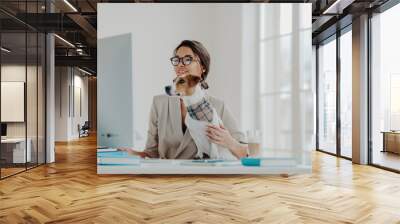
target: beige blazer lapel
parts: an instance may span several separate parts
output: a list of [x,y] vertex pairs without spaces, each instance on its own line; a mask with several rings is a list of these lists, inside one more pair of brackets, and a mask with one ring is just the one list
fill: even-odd
[[170,104],[169,109],[170,107],[171,122],[173,122],[172,126],[175,127],[172,129],[176,131],[175,135],[181,139],[180,143],[178,147],[175,152],[174,158],[179,158],[183,151],[187,150],[188,145],[193,141],[188,129],[186,129],[185,133],[183,133],[182,128],[182,119],[180,107],[180,98],[178,97],[171,97],[170,102]]
[[182,131],[181,120],[180,101],[179,97],[169,97],[169,107],[168,105],[170,119],[172,123],[171,126],[173,127],[172,130],[167,130],[170,131],[174,131],[177,133],[173,133],[173,134],[182,138],[184,134]]
[[[182,154],[184,151],[189,149],[188,146],[189,144],[193,144],[194,143],[192,138],[190,134],[188,129],[186,129],[185,133],[182,138],[182,141],[181,141],[179,146],[176,151],[174,158],[178,158],[182,157],[179,155]],[[187,153],[193,154],[197,152],[197,151],[195,152],[184,152]],[[192,147],[196,147],[194,144]],[[192,151],[191,149],[190,151]]]

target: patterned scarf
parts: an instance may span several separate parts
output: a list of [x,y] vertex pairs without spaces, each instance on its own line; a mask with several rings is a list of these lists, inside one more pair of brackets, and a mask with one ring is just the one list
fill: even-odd
[[213,112],[211,104],[204,98],[201,101],[195,104],[191,105],[187,107],[188,115],[189,113],[190,117],[194,119],[194,120],[205,121],[211,122],[213,118]]

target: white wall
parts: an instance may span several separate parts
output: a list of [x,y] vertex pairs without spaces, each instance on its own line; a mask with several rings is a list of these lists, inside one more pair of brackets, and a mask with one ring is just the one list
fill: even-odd
[[[22,82],[26,83],[26,68],[28,72],[28,74],[32,74],[32,72],[34,68],[31,66],[26,67],[25,65],[11,64],[7,65],[2,65],[1,68],[1,80],[2,82],[13,81]],[[7,131],[8,136],[18,137],[22,137],[25,136],[25,123],[23,122],[10,122],[12,123],[8,123]],[[7,108],[1,108],[1,110],[7,110]],[[24,114],[24,108],[22,108],[23,112]],[[35,75],[36,73],[36,67],[35,69]],[[1,96],[3,97],[1,98],[5,97],[7,96]]]
[[[241,115],[242,101],[241,95],[242,68],[243,67],[242,60],[242,26],[242,5],[234,4],[229,4],[227,5],[216,5],[214,14],[209,17],[210,23],[214,25],[214,27],[206,27],[204,31],[207,34],[210,47],[206,48],[210,51],[211,57],[211,68],[208,81],[210,88],[209,93],[223,100],[233,114],[240,127],[242,127],[242,119]],[[255,55],[253,55],[249,57],[254,59]],[[245,75],[252,75],[246,72]],[[252,36],[249,32],[247,36]],[[199,24],[205,25],[203,22]]]
[[[141,96],[134,99],[135,113],[134,120],[135,128],[140,134],[138,141],[142,144],[146,136],[148,118],[152,97],[158,94],[164,94],[164,86],[170,84],[175,75],[169,60],[173,53],[174,48],[183,40],[187,39],[200,41],[207,49],[211,56],[210,72],[207,80],[210,86],[209,93],[214,96],[224,100],[236,119],[239,126],[242,126],[241,105],[242,99],[241,95],[242,55],[242,28],[241,24],[242,14],[242,6],[238,4],[200,4],[196,5],[180,4],[134,4],[114,4],[100,3],[99,7],[98,26],[98,35],[99,39],[130,33],[132,34],[133,58],[134,96]],[[142,18],[152,18],[147,20]],[[156,29],[153,24],[157,24]]]
[[[67,141],[78,138],[78,130],[77,128],[78,124],[83,125],[88,119],[88,78],[83,73],[76,69],[71,67],[56,67],[55,74],[56,74],[55,81],[55,141]],[[75,95],[77,95],[76,88],[81,88],[81,93],[82,117],[74,104],[77,104]],[[75,107],[75,114],[74,110]]]
[[[20,122],[7,122],[7,137],[11,138],[15,137],[19,138],[27,136],[31,143],[30,147],[32,152],[32,161],[36,162],[36,158],[39,158],[39,163],[44,163],[44,152],[45,148],[44,135],[45,134],[44,127],[45,123],[44,118],[44,84],[43,80],[44,76],[42,72],[42,67],[32,66],[31,65],[25,66],[25,64],[11,63],[13,64],[3,64],[1,67],[1,81],[4,82],[24,82],[26,86],[26,107],[23,106],[19,112],[26,113],[26,121]],[[8,110],[11,108],[3,108],[0,110]],[[10,111],[16,113],[18,111]],[[2,98],[7,96],[2,95]],[[37,153],[40,155],[37,157]]]
[[[10,64],[6,65],[2,65],[1,70],[1,81],[11,81],[26,82],[26,72],[27,72],[29,84],[36,84],[36,81],[34,81],[32,76],[36,76],[36,67],[32,66],[28,66],[15,64]],[[36,103],[36,88],[27,88],[28,93],[27,94],[28,97],[27,102],[27,107],[34,101],[34,105],[27,109],[28,127],[28,137],[32,132],[36,130],[36,119],[37,119],[35,111],[37,106]],[[7,122],[7,137],[25,137],[25,130],[26,122]],[[7,108],[2,108],[2,110],[7,110]]]
[[68,87],[70,82],[68,72],[68,67],[56,67],[55,70],[55,141],[68,141],[68,136],[69,128],[68,124],[69,110],[68,112],[69,102]]
[[[74,109],[75,107],[75,113],[73,113],[73,118],[71,121],[71,125],[72,129],[71,131],[71,135],[75,138],[79,137],[78,129],[77,128],[78,124],[83,125],[85,121],[88,121],[88,77],[86,76],[82,76],[83,73],[79,72],[80,71],[75,70],[74,81],[73,85],[75,86],[75,90],[74,94],[75,104]],[[80,90],[80,102],[80,106],[78,101],[79,99],[77,90]],[[81,113],[79,110],[79,105],[81,108]],[[75,73],[78,72],[78,74]]]

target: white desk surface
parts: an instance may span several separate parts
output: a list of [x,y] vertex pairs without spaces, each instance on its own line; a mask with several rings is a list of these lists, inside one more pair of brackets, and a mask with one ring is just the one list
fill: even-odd
[[260,175],[265,174],[290,174],[311,173],[311,166],[300,165],[292,166],[244,166],[240,164],[236,165],[226,165],[228,166],[198,164],[184,165],[176,160],[171,160],[167,162],[163,161],[159,163],[155,162],[142,162],[137,164],[127,165],[97,165],[97,174],[256,174]]
[[[241,164],[240,160],[236,161],[209,162],[202,162],[190,160],[158,159],[138,159],[138,161],[133,164],[110,164],[112,165],[97,164],[97,174],[256,174],[260,175],[269,174],[290,174],[311,173],[312,168],[311,165],[298,164],[289,166],[284,164],[277,166],[245,166]],[[103,151],[108,151],[112,152],[116,149],[98,149],[98,152]],[[103,157],[101,158],[106,158],[107,156]]]
[[144,167],[132,165],[128,166],[109,166],[97,165],[97,174],[255,174],[259,175],[276,174],[294,174],[311,173],[311,167],[306,166],[286,167],[247,167],[243,166],[231,167],[219,167],[191,166],[155,165]]

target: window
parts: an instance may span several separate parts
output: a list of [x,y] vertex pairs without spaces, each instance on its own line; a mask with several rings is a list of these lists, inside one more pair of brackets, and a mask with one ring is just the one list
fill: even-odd
[[340,36],[340,119],[341,123],[340,128],[341,128],[340,132],[341,136],[340,140],[341,144],[340,151],[342,156],[350,158],[352,157],[352,34],[351,29],[345,33]]
[[265,147],[276,151],[283,152],[292,148],[292,112],[291,108],[292,104],[292,66],[287,66],[292,64],[293,56],[293,45],[292,8],[292,4],[275,4],[277,5],[262,6],[260,10],[261,25],[260,30],[260,72],[259,95],[261,116],[261,120],[263,136],[262,142],[265,143]]
[[[0,44],[1,48],[0,67],[1,71],[0,80],[1,100],[0,109],[2,116],[1,120],[2,132],[2,144],[0,144],[0,178],[4,178],[11,175],[18,173],[45,163],[45,61],[46,57],[45,46],[45,34],[33,28],[28,27],[3,13],[0,13],[2,20],[9,22],[0,24]],[[43,13],[43,9],[39,6],[44,5],[45,1],[24,2],[20,1],[15,8],[21,17],[24,13]],[[1,2],[0,6],[16,6],[15,2]],[[17,99],[14,103],[11,99]]]
[[336,154],[336,91],[336,38],[324,44],[319,46],[318,51],[318,116],[319,120],[318,125],[318,146],[320,150]]
[[372,61],[371,82],[371,109],[370,113],[371,119],[372,154],[371,155],[373,164],[397,170],[400,170],[400,99],[400,65],[399,61],[400,43],[399,45],[400,34],[397,29],[400,18],[400,5],[397,5],[379,14],[374,15],[371,20],[372,43],[371,56]]

